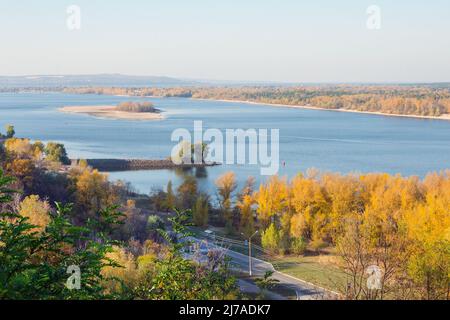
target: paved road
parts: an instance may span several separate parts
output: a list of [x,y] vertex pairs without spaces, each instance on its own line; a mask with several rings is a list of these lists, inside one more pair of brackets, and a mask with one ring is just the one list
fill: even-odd
[[[279,283],[290,287],[296,292],[299,300],[328,299],[336,298],[335,295],[323,289],[314,286],[306,282],[288,275],[276,271],[271,263],[256,258],[252,258],[253,271],[253,275],[259,277],[264,276],[267,271],[274,271],[272,278],[277,279]],[[225,255],[231,259],[232,266],[238,269],[242,272],[249,272],[249,260],[248,256],[237,252],[220,247],[210,242],[206,242],[195,238],[189,239],[198,245],[200,253],[207,253],[208,250],[219,250],[223,251]]]

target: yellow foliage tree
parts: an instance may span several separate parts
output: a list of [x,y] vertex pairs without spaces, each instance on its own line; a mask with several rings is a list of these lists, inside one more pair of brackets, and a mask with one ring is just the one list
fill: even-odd
[[51,220],[49,213],[51,208],[47,201],[41,201],[38,195],[32,195],[27,197],[20,203],[19,210],[19,214],[29,219],[30,224],[35,225],[39,231],[43,231],[50,222]]
[[285,213],[290,213],[291,209],[289,188],[286,179],[281,179],[274,175],[266,184],[262,184],[255,196],[255,200],[257,205],[257,212],[259,221],[262,227],[264,228],[268,227],[275,217],[281,217]]
[[117,197],[110,186],[107,175],[101,173],[96,170],[85,169],[77,178],[76,185],[76,190],[77,204],[89,214],[93,214],[99,212],[100,210],[117,202]]
[[220,204],[223,218],[226,224],[228,231],[231,231],[233,221],[232,208],[232,195],[236,188],[237,187],[235,174],[232,172],[228,172],[216,179],[216,184],[218,191]]

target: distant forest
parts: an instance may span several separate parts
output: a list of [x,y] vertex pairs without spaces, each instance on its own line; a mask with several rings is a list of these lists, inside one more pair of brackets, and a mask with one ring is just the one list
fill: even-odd
[[322,86],[276,87],[263,86],[259,87],[187,87],[165,88],[130,88],[108,87],[64,88],[63,92],[71,93],[142,96],[179,97],[189,98],[245,101],[261,103],[305,106],[336,110],[348,110],[370,112],[379,112],[389,114],[404,115],[433,116],[437,117],[450,113],[450,86],[416,85],[395,85],[390,86],[376,85],[324,85]]

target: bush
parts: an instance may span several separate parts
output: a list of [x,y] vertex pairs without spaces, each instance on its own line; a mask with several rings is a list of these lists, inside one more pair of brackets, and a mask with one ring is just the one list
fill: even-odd
[[302,237],[300,238],[296,238],[292,239],[291,244],[291,252],[294,254],[299,255],[303,255],[305,252],[307,248],[307,241]]

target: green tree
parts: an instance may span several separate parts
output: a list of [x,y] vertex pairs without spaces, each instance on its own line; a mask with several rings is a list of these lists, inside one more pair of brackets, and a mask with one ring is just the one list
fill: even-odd
[[6,138],[11,139],[9,138],[13,138],[15,134],[15,130],[13,125],[8,125],[4,128],[6,128]]
[[63,144],[51,142],[48,142],[46,146],[44,152],[45,150],[46,159],[50,161],[57,162],[67,165],[70,164],[70,159],[68,158],[66,150]]
[[275,225],[275,223],[272,223],[262,234],[261,236],[262,246],[266,249],[273,253],[277,253],[279,249],[280,241],[280,236],[278,231]]
[[174,209],[175,205],[176,198],[174,193],[173,190],[172,181],[169,181],[167,185],[166,199],[165,204],[167,211],[170,211]]
[[290,248],[291,252],[294,254],[298,255],[302,255],[305,253],[308,244],[304,237],[299,237],[301,238],[295,238],[291,239]]
[[208,198],[205,196],[201,195],[197,198],[193,211],[193,220],[195,225],[200,227],[204,227],[207,226],[208,222],[208,218],[209,208]]

